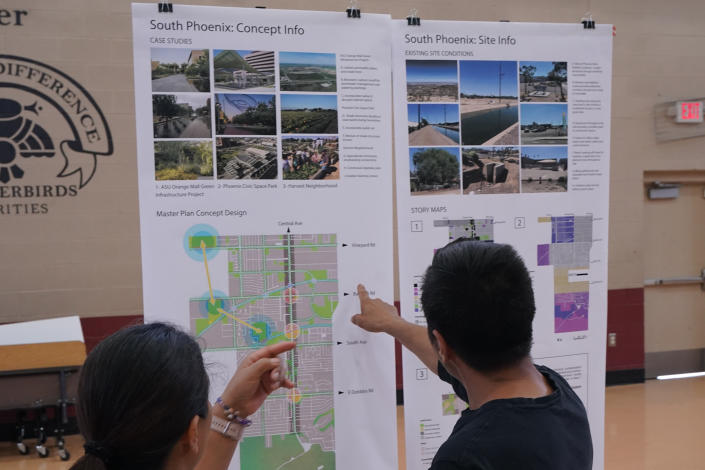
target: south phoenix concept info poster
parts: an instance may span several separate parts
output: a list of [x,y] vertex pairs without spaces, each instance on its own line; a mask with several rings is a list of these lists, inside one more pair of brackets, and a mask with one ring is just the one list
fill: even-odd
[[174,13],[160,14],[155,3],[133,5],[134,62],[145,321],[171,321],[197,337],[211,373],[211,401],[218,396],[240,362],[250,351],[282,341],[296,341],[297,347],[285,355],[287,373],[297,388],[273,393],[251,420],[230,467],[235,470],[397,468],[394,342],[388,335],[368,334],[352,324],[349,318],[360,310],[355,285],[361,281],[378,297],[393,299],[393,277],[390,16],[366,14],[360,19],[348,19],[344,12],[332,13],[244,8],[223,8],[174,5]]
[[[460,237],[510,244],[519,252],[531,273],[536,303],[532,356],[535,363],[549,366],[565,377],[587,408],[593,439],[595,469],[603,469],[604,437],[604,396],[607,264],[612,25],[598,25],[596,30],[586,30],[579,24],[553,24],[423,21],[421,26],[408,26],[405,21],[393,21],[393,57],[396,175],[401,316],[411,322],[426,325],[421,300],[423,274],[437,249]],[[402,351],[407,469],[426,469],[467,405],[408,351]]]

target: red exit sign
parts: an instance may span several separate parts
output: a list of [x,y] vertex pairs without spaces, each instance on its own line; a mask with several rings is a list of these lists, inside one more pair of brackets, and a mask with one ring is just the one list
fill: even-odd
[[676,122],[683,123],[699,123],[703,122],[703,107],[704,103],[701,101],[680,101],[676,103]]

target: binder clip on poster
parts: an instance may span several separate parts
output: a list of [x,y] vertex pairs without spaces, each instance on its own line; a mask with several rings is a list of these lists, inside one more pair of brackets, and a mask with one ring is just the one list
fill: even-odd
[[351,0],[347,9],[346,8],[347,17],[350,18],[361,18],[361,14],[360,9],[359,9],[357,0]]
[[588,12],[581,20],[582,26],[583,24],[584,29],[595,29],[595,22],[592,17],[590,13]]
[[173,13],[173,4],[170,2],[161,2],[161,0],[158,4],[158,11],[161,13]]
[[421,25],[421,20],[419,16],[418,15],[418,10],[415,8],[410,10],[409,16],[407,16],[407,23],[408,25],[419,26]]

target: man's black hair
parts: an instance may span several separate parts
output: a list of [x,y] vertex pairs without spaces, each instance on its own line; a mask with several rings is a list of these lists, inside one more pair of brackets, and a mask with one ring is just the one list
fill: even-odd
[[535,312],[535,305],[531,279],[522,259],[511,246],[459,238],[437,251],[425,274],[421,300],[432,342],[436,341],[430,332],[437,330],[456,354],[473,369],[484,372],[494,371],[514,364],[529,355],[532,341],[532,323]]

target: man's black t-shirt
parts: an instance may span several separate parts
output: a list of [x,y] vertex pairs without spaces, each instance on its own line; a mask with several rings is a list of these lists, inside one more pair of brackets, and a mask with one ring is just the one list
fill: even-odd
[[[500,470],[508,469],[573,470],[588,470],[592,468],[593,453],[591,435],[584,406],[568,384],[559,374],[544,366],[536,366],[537,370],[544,375],[554,390],[550,395],[534,399],[526,398],[499,399],[488,402],[476,410],[465,409],[456,424],[449,438],[439,449],[434,459],[430,470]],[[467,402],[467,393],[461,382],[450,375],[439,362],[439,378],[453,385],[457,396]]]

